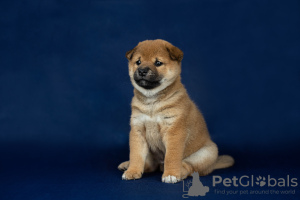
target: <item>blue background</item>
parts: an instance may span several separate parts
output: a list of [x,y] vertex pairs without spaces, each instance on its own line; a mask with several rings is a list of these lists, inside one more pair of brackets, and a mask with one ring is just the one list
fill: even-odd
[[[6,1],[1,0],[0,5],[0,200],[27,199],[126,199],[182,199],[182,183],[172,185],[160,183],[162,173],[145,174],[141,180],[131,181],[121,181],[122,172],[116,170],[119,163],[128,159],[129,152],[128,143],[130,104],[133,89],[129,81],[127,63],[125,52],[135,46],[140,40],[161,38],[167,40],[184,51],[182,80],[191,97],[203,112],[213,139],[218,145],[221,154],[230,154],[237,160],[234,167],[213,172],[211,175],[201,178],[202,183],[210,187],[210,191],[204,199],[261,199],[295,199],[299,198],[299,186],[295,188],[274,188],[278,190],[295,189],[296,195],[220,195],[214,194],[214,189],[238,190],[254,188],[229,188],[219,185],[213,188],[211,183],[213,174],[227,177],[247,175],[281,177],[291,176],[300,179],[299,167],[300,115],[300,2],[295,0],[283,1],[248,0],[158,1],[56,1],[52,0]],[[272,189],[265,186],[256,190]]]

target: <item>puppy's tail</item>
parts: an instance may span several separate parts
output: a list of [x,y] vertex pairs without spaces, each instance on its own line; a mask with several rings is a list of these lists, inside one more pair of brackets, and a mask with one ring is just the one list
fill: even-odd
[[232,157],[228,155],[220,155],[222,156],[218,156],[217,160],[213,167],[213,169],[219,169],[231,167],[234,163],[235,162],[233,158],[234,157]]

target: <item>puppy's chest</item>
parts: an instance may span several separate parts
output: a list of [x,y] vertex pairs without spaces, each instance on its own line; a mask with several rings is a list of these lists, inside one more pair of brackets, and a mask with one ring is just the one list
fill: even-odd
[[161,108],[159,105],[151,104],[146,105],[148,106],[143,105],[143,112],[134,112],[132,116],[131,121],[133,126],[137,126],[144,127],[145,133],[145,137],[148,144],[148,145],[153,152],[165,152],[165,148],[163,142],[163,138],[165,133],[164,131],[173,124],[175,118],[170,117],[170,113],[166,112],[160,112]]
[[164,148],[163,140],[164,134],[162,131],[163,126],[165,125],[165,121],[163,115],[157,114],[153,114],[150,112],[146,113],[138,113],[132,116],[132,125],[135,126],[144,127],[145,133],[144,131],[144,136],[151,151],[154,152],[164,152],[165,146]]
[[164,150],[164,146],[162,141],[163,139],[163,134],[165,134],[161,132],[162,121],[161,116],[157,115],[158,116],[153,116],[151,117],[147,115],[144,115],[143,114],[141,123],[142,122],[145,128],[145,137],[147,142],[149,146],[152,151],[156,151],[158,150],[162,151]]

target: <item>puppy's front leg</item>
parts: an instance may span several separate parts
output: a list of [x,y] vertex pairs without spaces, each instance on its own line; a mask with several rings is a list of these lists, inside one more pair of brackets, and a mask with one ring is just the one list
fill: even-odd
[[142,174],[144,171],[145,162],[149,149],[148,151],[148,146],[146,141],[142,133],[145,130],[137,128],[138,127],[132,127],[130,134],[130,142],[129,140],[130,146],[130,163],[128,168],[124,173],[122,176],[122,179],[125,180],[137,179],[141,178]]
[[169,183],[175,183],[181,180],[182,178],[182,163],[185,144],[185,133],[180,128],[178,129],[173,128],[170,130],[168,130],[164,138],[164,142],[166,150],[165,158],[164,163],[164,172],[162,178],[162,182]]

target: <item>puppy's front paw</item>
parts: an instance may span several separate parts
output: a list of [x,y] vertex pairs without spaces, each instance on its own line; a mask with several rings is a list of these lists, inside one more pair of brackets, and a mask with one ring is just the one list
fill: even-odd
[[130,170],[128,170],[124,172],[122,176],[122,179],[125,180],[140,179],[142,176],[142,172]]
[[165,173],[162,177],[162,182],[167,183],[176,183],[180,181],[181,181],[181,180],[180,176],[170,175],[165,175]]

